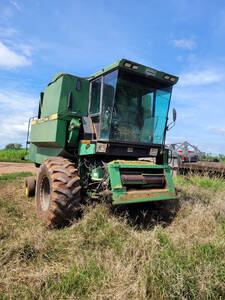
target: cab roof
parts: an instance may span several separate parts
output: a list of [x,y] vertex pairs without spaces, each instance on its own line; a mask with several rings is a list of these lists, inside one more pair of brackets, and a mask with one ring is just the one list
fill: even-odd
[[179,78],[176,76],[163,72],[141,64],[125,59],[121,59],[107,67],[95,73],[90,76],[90,80],[92,80],[110,71],[118,68],[122,69],[136,73],[140,75],[144,75],[144,76],[153,78],[157,80],[164,81],[165,83],[173,85],[177,83]]

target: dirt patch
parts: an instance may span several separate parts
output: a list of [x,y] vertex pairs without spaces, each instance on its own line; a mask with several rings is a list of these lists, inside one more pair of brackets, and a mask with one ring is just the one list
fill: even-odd
[[0,175],[6,174],[7,173],[24,172],[31,172],[36,175],[39,169],[38,167],[37,169],[33,163],[18,163],[4,162],[0,162]]

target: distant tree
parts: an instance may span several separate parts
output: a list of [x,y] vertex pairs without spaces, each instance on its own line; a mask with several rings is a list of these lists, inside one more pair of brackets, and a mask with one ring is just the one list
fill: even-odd
[[220,161],[221,160],[225,161],[223,160],[225,160],[225,155],[221,154],[219,154]]
[[217,156],[213,156],[211,153],[207,154],[203,153],[205,154],[200,155],[200,161],[218,162],[225,162],[225,155],[221,154],[220,154]]
[[9,143],[11,144],[7,144],[5,147],[5,150],[11,150],[9,149],[13,150],[11,149],[15,150],[19,150],[22,149],[22,144],[16,143]]

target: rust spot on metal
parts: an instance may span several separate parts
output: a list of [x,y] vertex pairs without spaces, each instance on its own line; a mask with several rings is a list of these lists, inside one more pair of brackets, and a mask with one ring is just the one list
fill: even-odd
[[162,197],[173,197],[176,195],[166,190],[168,189],[144,189],[142,190],[131,190],[127,191],[125,195],[116,200],[117,201],[128,201],[132,200],[145,199],[149,198],[149,199],[153,198]]
[[149,161],[136,161],[120,160],[116,160],[112,161],[107,164],[112,165],[115,163],[118,163],[120,165],[156,165],[153,162]]

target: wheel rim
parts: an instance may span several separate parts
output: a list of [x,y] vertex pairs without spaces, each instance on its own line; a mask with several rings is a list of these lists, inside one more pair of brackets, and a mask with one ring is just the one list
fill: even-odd
[[50,204],[50,186],[49,181],[47,177],[45,177],[42,179],[40,195],[41,201],[42,210],[44,211],[48,210],[48,208]]

